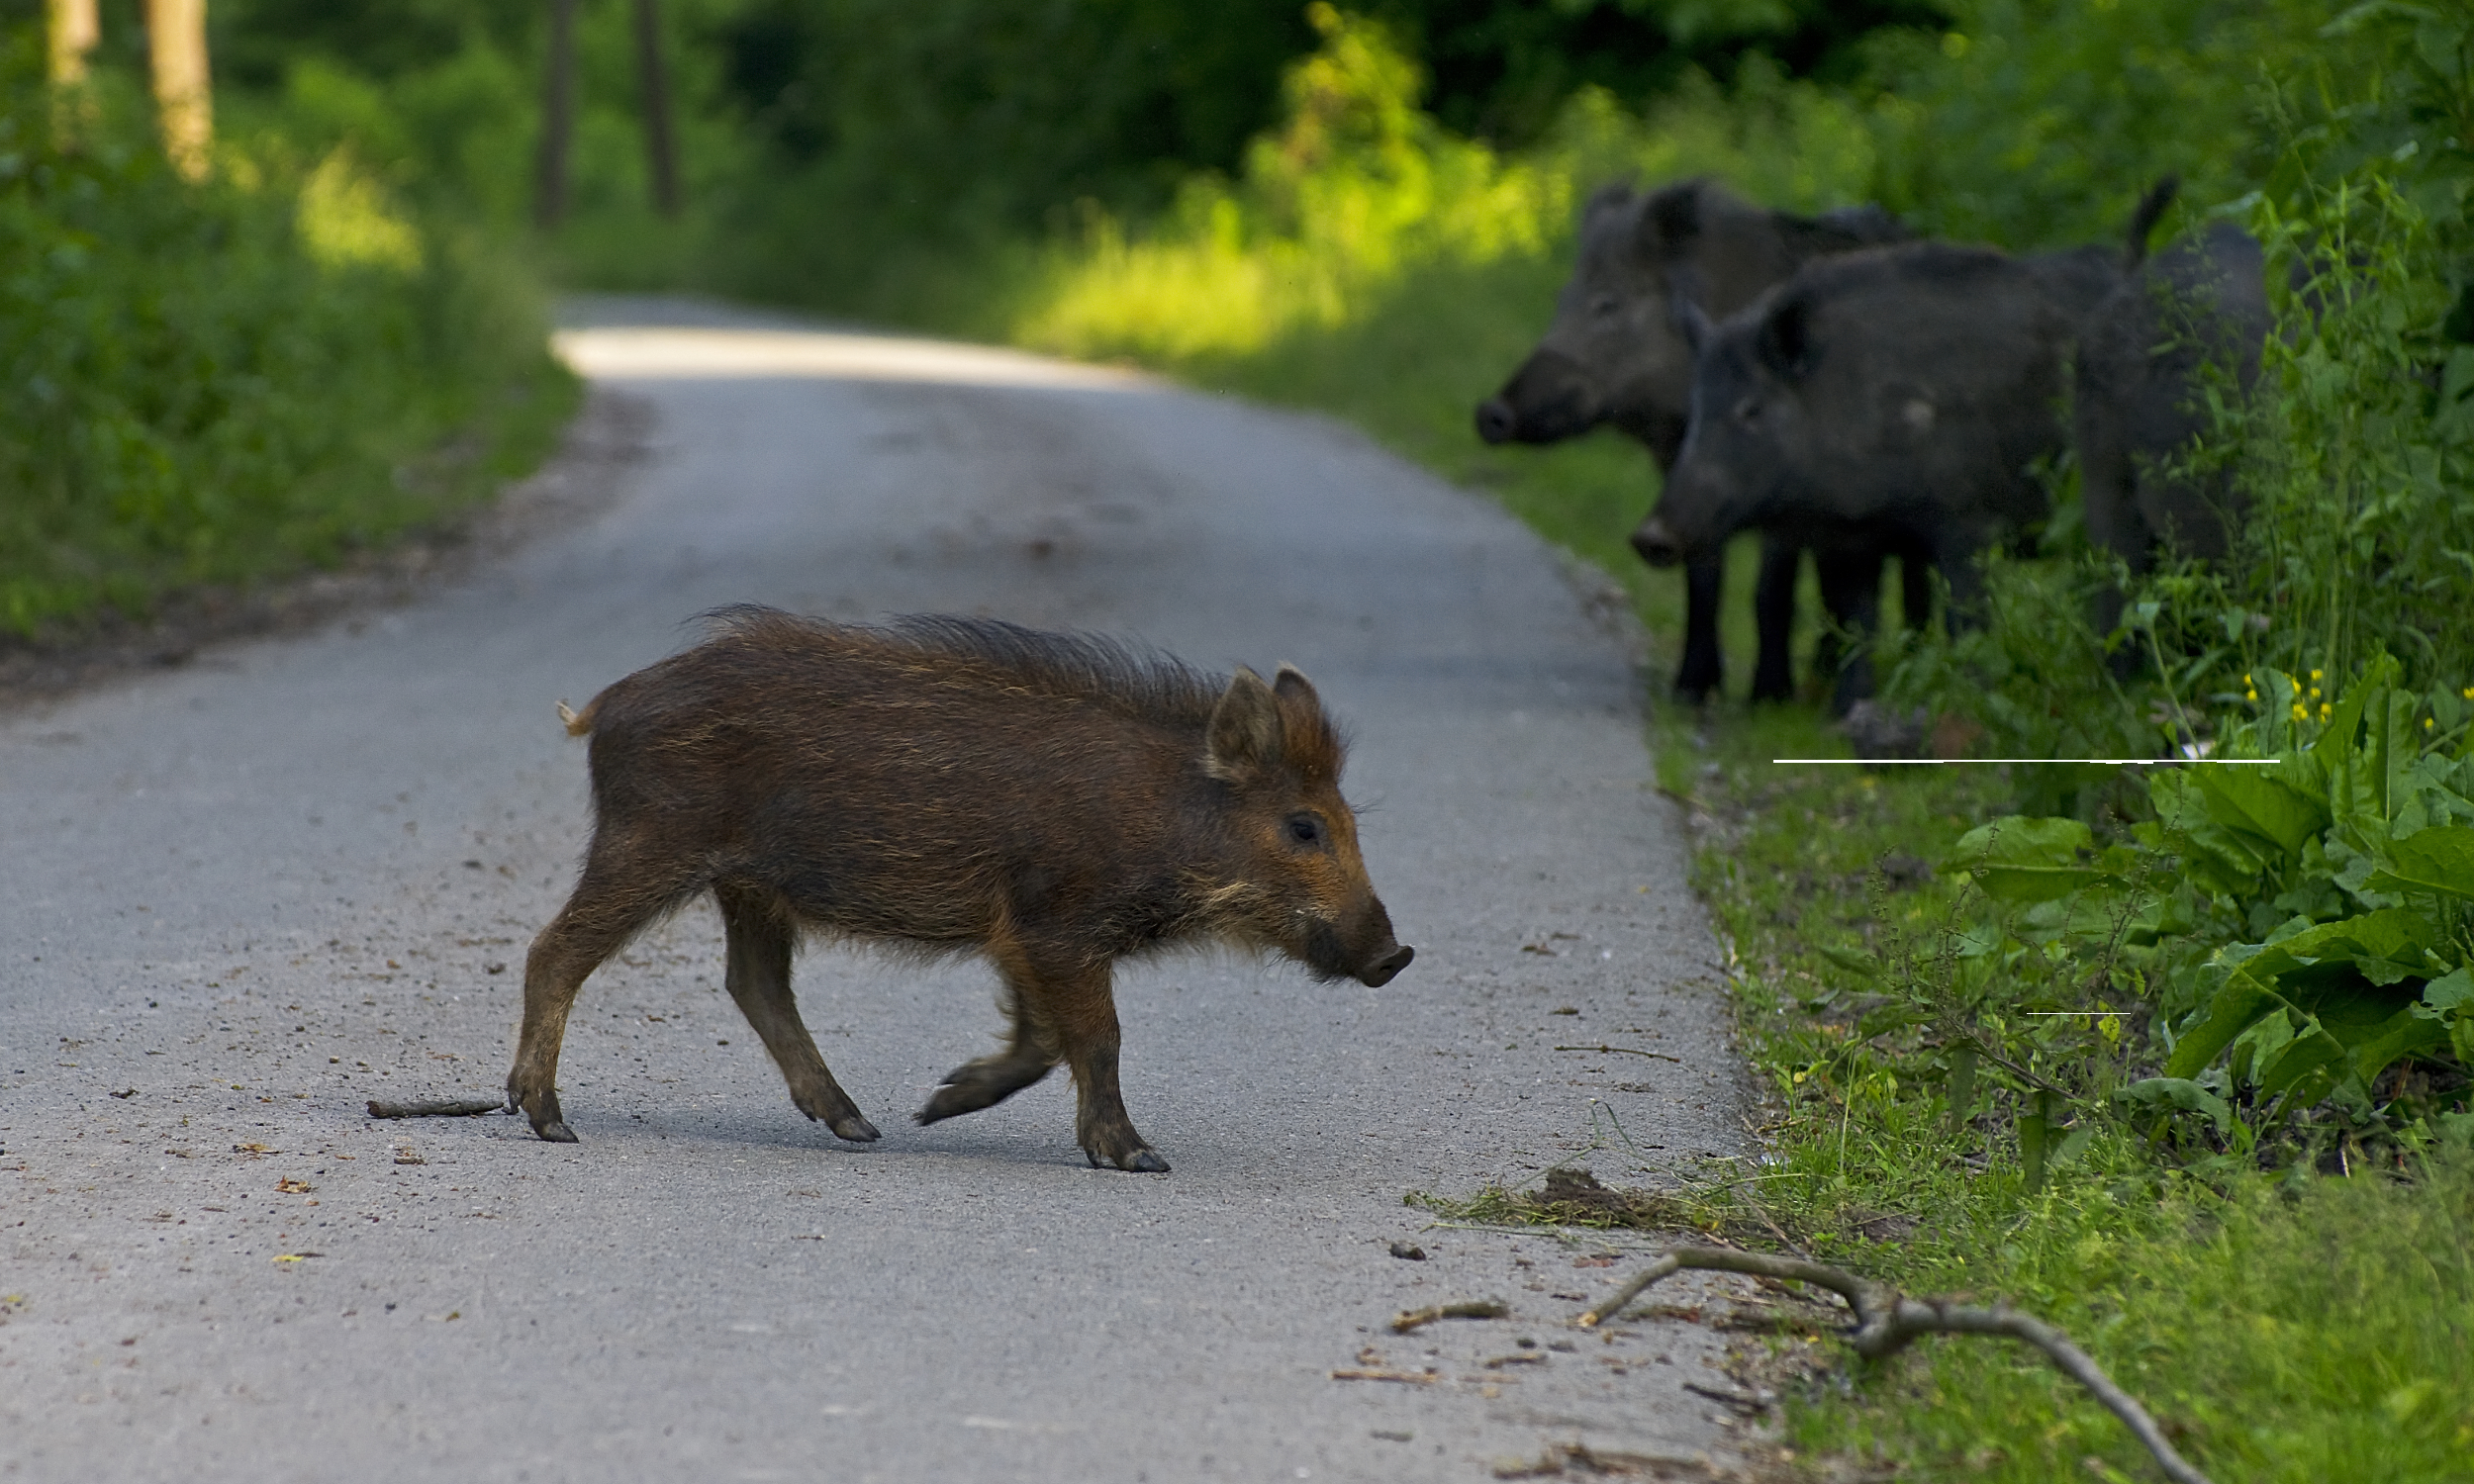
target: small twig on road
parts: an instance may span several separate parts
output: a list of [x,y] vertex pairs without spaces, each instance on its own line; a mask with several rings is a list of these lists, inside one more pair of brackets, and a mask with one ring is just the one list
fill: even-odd
[[1430,1371],[1422,1372],[1361,1367],[1336,1369],[1330,1372],[1330,1378],[1338,1380],[1362,1380],[1386,1381],[1419,1384],[1435,1384],[1443,1379],[1439,1372]]
[[2021,1340],[2041,1349],[2056,1366],[2087,1389],[2123,1422],[2176,1484],[2211,1484],[2205,1475],[2181,1458],[2146,1412],[2059,1330],[2033,1317],[1999,1306],[1989,1309],[1956,1305],[1944,1297],[1911,1298],[1890,1287],[1839,1268],[1804,1259],[1711,1248],[1690,1247],[1670,1250],[1609,1299],[1582,1313],[1577,1323],[1587,1329],[1617,1315],[1646,1289],[1681,1269],[1717,1270],[1812,1283],[1839,1293],[1854,1311],[1856,1323],[1846,1337],[1856,1353],[1870,1360],[1893,1355],[1922,1335],[1937,1333],[1994,1335]]
[[505,1098],[474,1098],[406,1102],[390,1102],[372,1099],[367,1104],[367,1111],[372,1118],[387,1119],[477,1116],[506,1110]]
[[1441,1319],[1497,1319],[1509,1317],[1508,1303],[1496,1300],[1448,1303],[1419,1310],[1400,1312],[1391,1322],[1391,1329],[1396,1333],[1408,1333]]
[[1683,1059],[1669,1055],[1628,1048],[1621,1048],[1601,1044],[1596,1046],[1565,1045],[1554,1046],[1553,1050],[1561,1052],[1585,1052],[1632,1055],[1651,1059],[1662,1060],[1680,1065],[1685,1065]]
[[1758,1394],[1721,1390],[1685,1380],[1680,1387],[1685,1391],[1748,1413],[1756,1413],[1767,1410],[1771,1403]]

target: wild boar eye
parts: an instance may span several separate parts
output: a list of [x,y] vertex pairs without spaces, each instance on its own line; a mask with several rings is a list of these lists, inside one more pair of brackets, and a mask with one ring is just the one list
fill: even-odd
[[1290,817],[1285,823],[1291,841],[1301,847],[1314,847],[1322,844],[1323,834],[1321,823],[1314,816],[1301,813]]
[[1760,417],[1761,407],[1758,399],[1748,397],[1738,403],[1734,411],[1735,417],[1743,423],[1750,424],[1757,422]]
[[1600,296],[1593,301],[1590,307],[1591,314],[1600,319],[1613,318],[1619,311],[1621,307],[1620,301],[1612,296]]

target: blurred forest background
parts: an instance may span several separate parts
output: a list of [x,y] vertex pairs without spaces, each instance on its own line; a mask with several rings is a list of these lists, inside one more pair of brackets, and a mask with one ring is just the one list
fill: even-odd
[[[139,610],[169,582],[244,578],[254,561],[322,560],[418,517],[420,501],[339,495],[372,479],[461,489],[434,452],[537,445],[507,400],[562,406],[557,373],[527,349],[542,288],[686,289],[1168,367],[1199,381],[1341,412],[1451,474],[1495,486],[1516,509],[1579,511],[1559,535],[1629,582],[1662,630],[1674,595],[1616,544],[1652,494],[1644,462],[1606,437],[1542,455],[1486,453],[1466,436],[1466,411],[1517,358],[1547,319],[1580,197],[1603,180],[1716,172],[1767,204],[1806,210],[1875,200],[1927,232],[2023,248],[2113,238],[2138,192],[2166,170],[2186,179],[2175,231],[2212,212],[2310,214],[2306,198],[2371,165],[2425,222],[2415,333],[2465,333],[2466,95],[2453,9],[2378,0],[2337,13],[2300,0],[1373,0],[1345,11],[1286,0],[549,0],[524,6],[482,0],[214,0],[205,10],[219,168],[194,183],[161,168],[144,116],[145,35],[137,0],[104,4],[86,93],[86,146],[66,149],[40,94],[46,47],[41,0],[0,0],[14,249],[74,273],[17,278],[31,326],[87,305],[76,339],[20,335],[14,353],[45,387],[94,389],[196,354],[240,379],[216,395],[129,384],[118,400],[0,412],[0,460],[56,498],[0,510],[21,534],[0,557],[0,621],[21,631],[108,603]],[[258,418],[293,433],[221,455],[222,510],[189,510],[194,438],[147,433],[308,376],[263,359],[319,342],[329,403],[369,375],[373,405],[428,405],[422,417]],[[419,349],[430,368],[358,366],[335,330],[238,342],[249,283],[332,289],[340,323]],[[540,157],[552,16],[573,17],[573,115],[556,203],[544,201]],[[200,231],[254,244],[184,295],[162,271],[170,240]],[[646,41],[659,58],[676,185],[665,202],[647,158]],[[317,469],[350,513],[288,509],[266,490]],[[326,296],[276,293],[263,315],[316,318]],[[110,532],[77,525],[101,499],[137,515]],[[131,302],[156,303],[188,328],[131,319]],[[257,509],[265,539],[234,535],[239,506]]]
[[[2465,1479],[2474,1467],[2474,10],[2457,0],[1367,0],[1352,6],[1258,0],[211,0],[212,143],[162,142],[137,0],[106,0],[81,83],[61,87],[41,0],[0,1],[0,630],[43,643],[152,612],[167,597],[331,566],[454,517],[547,454],[580,395],[543,343],[554,290],[691,291],[1128,363],[1338,416],[1503,505],[1627,587],[1656,643],[1678,629],[1679,588],[1622,544],[1657,490],[1643,451],[1606,432],[1550,449],[1481,447],[1469,418],[1547,325],[1588,191],[1709,172],[1762,203],[1806,212],[1875,201],[1925,232],[2024,249],[2118,240],[2134,200],[2168,171],[2184,183],[2161,239],[2225,218],[2265,240],[2279,325],[2256,397],[2225,400],[2195,456],[2228,464],[2248,508],[2234,561],[2166,564],[2129,587],[2122,629],[2091,626],[2094,595],[2125,574],[2079,530],[2066,460],[2039,557],[1995,562],[1984,625],[1884,641],[1884,704],[1962,718],[1993,758],[2152,757],[2165,748],[2279,761],[2260,771],[2031,767],[1788,780],[1766,760],[1843,747],[1809,707],[1653,717],[1661,788],[1691,806],[1751,1060],[1777,1112],[1761,1176],[1696,1187],[1641,1219],[1793,1240],[1911,1285],[2013,1294],[2065,1324],[2222,1478]],[[1790,1437],[1939,1478],[2128,1477],[2147,1466],[2111,1420],[2027,1359],[1957,1345],[1794,1404]],[[557,17],[574,44],[561,168],[542,152]],[[1484,1219],[1614,1220],[1494,1191],[1458,1213]],[[1750,675],[1750,623],[1730,614],[1729,673]]]

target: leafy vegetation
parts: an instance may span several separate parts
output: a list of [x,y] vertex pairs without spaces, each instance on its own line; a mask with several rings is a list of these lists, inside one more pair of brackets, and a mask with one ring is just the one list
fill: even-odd
[[162,161],[146,111],[117,74],[99,73],[77,100],[53,99],[41,83],[39,38],[17,35],[0,54],[0,345],[12,396],[0,402],[0,628],[25,634],[110,606],[143,615],[168,589],[234,583],[320,564],[448,514],[541,455],[573,401],[572,383],[547,360],[534,291],[523,271],[482,237],[409,213],[385,179],[347,142],[311,152],[281,134],[248,135],[225,147],[209,180],[187,183]]
[[[1760,1159],[1716,1162],[1684,1178],[1640,1160],[1662,1192],[1619,1208],[1574,1206],[1546,1191],[1487,1191],[1439,1203],[1449,1213],[1490,1220],[1599,1220],[1714,1230],[1755,1246],[1785,1242],[1916,1290],[2000,1295],[2061,1326],[2167,1424],[2183,1452],[2219,1478],[2460,1478],[2474,1424],[2452,1379],[2474,1355],[2474,1267],[2463,1222],[2474,1176],[2463,1078],[2431,1063],[2363,1077],[2396,1133],[2382,1136],[2341,1104],[2271,1092],[2221,1054],[2183,1079],[2142,977],[2183,972],[2203,1004],[2224,988],[2195,935],[2147,934],[2175,911],[2220,912],[2275,883],[2269,873],[2187,891],[2169,833],[2084,852],[2077,820],[1975,821],[2000,812],[2011,789],[1992,770],[1793,771],[1768,759],[1815,755],[1831,741],[1812,715],[1778,711],[1656,724],[1661,780],[1704,819],[1696,872],[1728,946],[1739,1021],[1771,1114]],[[2035,1480],[2087,1473],[2086,1457],[2134,1479],[2147,1468],[2112,1419],[2025,1355],[1946,1341],[1874,1372],[1847,1399],[1820,1388],[1789,1409],[1794,1444],[1898,1463],[1919,1476]],[[2379,996],[2383,1019],[2420,1002],[2440,965],[2376,986],[2348,956],[2325,955],[2322,982],[2291,984],[2294,996]],[[1610,1177],[1633,1157],[1614,1136],[1590,1159]],[[2358,729],[2345,767],[2367,775],[2368,729]],[[1944,841],[1942,870],[1913,854],[1921,841]],[[2204,805],[2191,817],[2183,834],[2215,835]]]

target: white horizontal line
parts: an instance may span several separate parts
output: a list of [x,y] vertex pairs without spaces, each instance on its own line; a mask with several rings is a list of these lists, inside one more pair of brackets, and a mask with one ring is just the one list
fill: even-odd
[[2203,763],[2224,766],[2272,766],[2281,760],[2158,758],[2028,758],[1909,759],[1808,758],[1772,759],[1773,765],[1922,766],[2063,763],[2105,766],[2186,766]]

